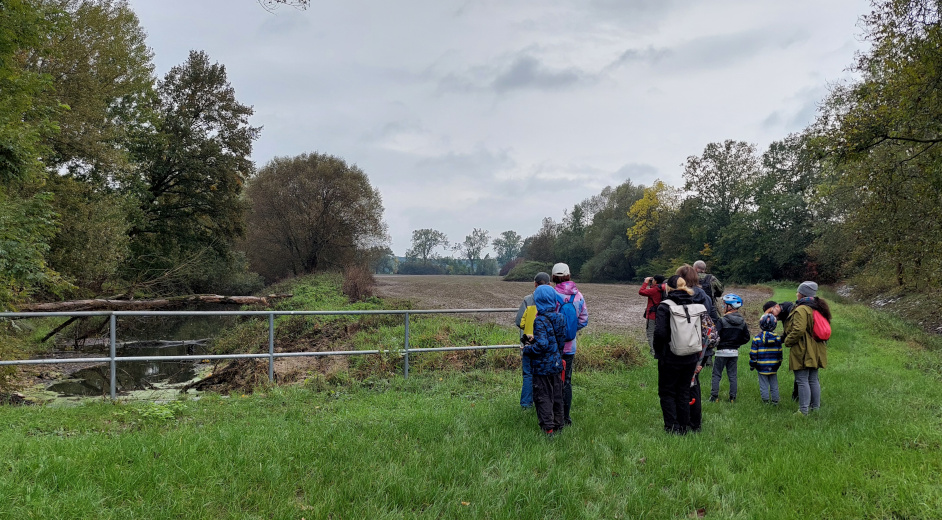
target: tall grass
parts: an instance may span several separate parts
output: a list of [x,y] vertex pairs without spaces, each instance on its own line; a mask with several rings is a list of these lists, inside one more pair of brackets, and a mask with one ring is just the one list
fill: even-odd
[[[778,408],[762,405],[754,372],[749,372],[742,352],[738,403],[707,403],[702,434],[672,437],[662,432],[653,366],[575,371],[574,426],[552,440],[542,436],[533,413],[518,408],[519,379],[514,371],[485,368],[461,372],[420,371],[406,380],[398,376],[351,379],[320,392],[297,386],[272,388],[253,395],[140,405],[94,403],[74,408],[0,408],[0,518],[606,518],[690,518],[770,518],[939,518],[942,507],[942,392],[937,375],[926,369],[926,360],[938,358],[940,352],[902,322],[863,307],[835,304],[834,336],[829,346],[829,367],[821,372],[823,409],[808,417],[794,415],[796,407],[786,398]],[[790,386],[792,376],[780,371],[782,388]],[[788,290],[780,290],[779,300],[791,298]],[[588,359],[593,346],[579,346]]]

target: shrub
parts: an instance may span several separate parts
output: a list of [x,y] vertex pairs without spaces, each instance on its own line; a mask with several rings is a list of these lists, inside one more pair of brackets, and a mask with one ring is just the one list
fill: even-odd
[[429,263],[425,264],[420,262],[412,261],[407,261],[400,264],[398,270],[398,274],[411,275],[438,275],[447,274],[444,268],[436,263]]
[[376,281],[371,271],[364,266],[352,265],[344,269],[344,278],[342,286],[342,292],[352,301],[361,301],[373,296],[373,290],[376,284]]
[[537,273],[542,272],[540,271],[550,273],[553,264],[534,261],[525,261],[515,267],[504,277],[504,281],[525,281],[532,282]]
[[521,256],[509,261],[502,266],[499,271],[499,276],[506,276],[512,269],[518,265],[524,260]]

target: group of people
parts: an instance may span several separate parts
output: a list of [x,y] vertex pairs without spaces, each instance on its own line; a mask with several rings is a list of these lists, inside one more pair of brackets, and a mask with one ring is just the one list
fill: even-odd
[[[740,311],[744,303],[742,296],[724,292],[724,285],[706,270],[706,262],[698,261],[691,265],[682,265],[669,279],[659,275],[645,279],[638,293],[648,298],[645,310],[646,333],[651,355],[657,360],[658,394],[666,432],[679,435],[700,431],[702,427],[702,408],[699,375],[704,367],[713,366],[709,401],[717,403],[724,372],[729,383],[729,403],[737,400],[739,348],[751,344],[749,366],[758,373],[760,396],[764,403],[778,406],[780,399],[777,372],[783,363],[784,349],[788,349],[788,367],[796,374],[792,397],[799,405],[798,414],[806,415],[820,408],[820,387],[817,370],[826,367],[831,315],[828,303],[817,295],[818,285],[811,280],[798,285],[795,302],[765,302],[759,322],[760,332],[754,337]],[[533,294],[525,296],[514,321],[520,328],[523,382],[519,404],[524,408],[535,408],[541,429],[550,437],[571,424],[572,375],[576,349],[576,332],[588,324],[588,313],[584,297],[572,280],[567,264],[557,263],[550,274],[542,272],[535,276]],[[782,323],[782,334],[775,333],[778,323]]]
[[[706,272],[706,264],[700,260],[692,266],[682,265],[671,278],[653,277],[645,280],[638,294],[648,298],[645,314],[651,355],[658,361],[658,392],[666,432],[681,435],[702,430],[702,409],[699,373],[706,366],[712,366],[710,402],[717,402],[724,371],[729,382],[729,403],[737,400],[739,348],[751,343],[749,369],[757,371],[761,398],[764,403],[778,405],[780,400],[777,373],[783,361],[783,347],[789,350],[789,368],[795,375],[793,398],[799,405],[798,414],[807,415],[820,407],[820,387],[817,370],[826,366],[831,314],[828,303],[817,295],[818,284],[810,280],[798,285],[795,302],[765,302],[759,322],[760,333],[752,337],[745,319],[740,313],[744,301],[738,294],[724,293],[723,286],[716,277]],[[680,350],[688,336],[699,336],[701,347],[689,350]],[[782,322],[782,335],[774,333],[778,322]],[[722,304],[722,316],[717,310]]]
[[534,278],[534,293],[525,297],[518,311],[515,323],[520,327],[523,381],[520,400],[521,406],[525,408],[535,407],[540,427],[550,437],[573,423],[570,414],[572,399],[572,375],[577,346],[576,333],[588,324],[588,313],[584,297],[571,278],[569,267],[564,263],[556,263],[552,269],[552,275],[540,271]]

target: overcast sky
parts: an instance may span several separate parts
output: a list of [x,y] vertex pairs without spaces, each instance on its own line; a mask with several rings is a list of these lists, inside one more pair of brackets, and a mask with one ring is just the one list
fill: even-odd
[[259,168],[272,158],[317,151],[338,156],[361,167],[382,195],[394,253],[404,254],[414,229],[434,228],[459,242],[475,228],[488,229],[494,238],[507,229],[531,236],[546,216],[559,220],[574,204],[626,180],[650,186],[657,178],[679,187],[685,157],[702,153],[707,143],[731,139],[753,142],[763,151],[769,143],[808,126],[829,85],[850,77],[846,69],[864,46],[856,20],[870,8],[863,0],[581,0],[314,0],[306,11],[283,7],[270,14],[254,0],[130,0],[148,35],[159,77],[185,60],[190,49],[203,50],[225,66],[239,100],[256,108],[252,124],[264,127],[252,154]]

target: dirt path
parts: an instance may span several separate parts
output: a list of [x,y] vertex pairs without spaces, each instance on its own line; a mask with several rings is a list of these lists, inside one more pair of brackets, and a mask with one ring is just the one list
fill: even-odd
[[[381,275],[376,278],[379,296],[417,300],[420,308],[478,309],[483,308],[517,308],[525,295],[532,292],[533,284],[529,282],[504,282],[498,277],[441,275],[437,276],[403,275]],[[638,295],[639,285],[577,283],[585,297],[592,330],[621,332],[643,328],[643,312],[647,299]],[[770,291],[755,287],[736,287],[735,291],[748,302],[763,302],[771,295]],[[496,322],[510,323],[514,317],[508,313],[483,315]]]

